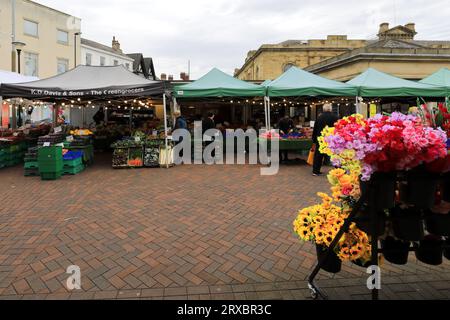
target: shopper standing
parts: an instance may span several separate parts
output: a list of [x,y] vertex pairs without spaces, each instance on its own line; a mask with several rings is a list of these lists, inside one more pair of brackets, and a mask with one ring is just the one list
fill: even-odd
[[[280,135],[287,135],[293,132],[294,127],[294,123],[292,119],[287,115],[281,119],[280,120],[278,124],[279,131]],[[281,150],[279,151],[280,157],[280,162],[283,161],[288,161],[288,150]]]
[[312,139],[315,146],[315,150],[313,164],[313,176],[318,176],[322,174],[321,169],[325,158],[329,158],[324,154],[319,151],[319,147],[318,138],[321,134],[325,127],[334,127],[334,124],[338,121],[339,117],[332,112],[332,104],[325,104],[323,107],[323,112],[318,118],[315,122],[314,126]]

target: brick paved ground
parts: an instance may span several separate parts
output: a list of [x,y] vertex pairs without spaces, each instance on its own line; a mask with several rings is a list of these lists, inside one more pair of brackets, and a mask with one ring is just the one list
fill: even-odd
[[[262,177],[257,166],[181,166],[169,169],[112,170],[109,165],[109,157],[98,157],[95,165],[77,176],[66,176],[57,181],[42,181],[38,178],[25,178],[20,167],[0,170],[0,299],[106,299],[113,298],[128,299],[304,299],[310,296],[305,280],[315,264],[314,248],[308,243],[300,243],[292,232],[292,222],[299,208],[317,201],[314,193],[327,190],[326,177],[312,177],[307,166],[283,166],[278,176]],[[383,265],[383,283],[382,298],[415,299],[450,298],[450,265],[449,260],[437,268],[417,262],[412,255],[408,266]],[[346,263],[341,272],[334,277],[321,271],[318,282],[332,298],[368,298],[364,269]],[[65,287],[66,267],[73,264],[80,266],[82,274],[82,290],[70,293]]]

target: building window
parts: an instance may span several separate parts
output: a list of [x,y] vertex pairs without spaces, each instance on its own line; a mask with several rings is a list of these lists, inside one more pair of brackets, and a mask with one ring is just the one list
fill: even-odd
[[68,71],[69,61],[66,59],[58,59],[57,62],[57,74],[61,74],[67,71]]
[[118,60],[114,60],[114,66],[120,65],[119,64]]
[[24,34],[31,36],[38,37],[38,23],[28,20],[24,20]]
[[130,70],[130,64],[128,63],[125,64],[127,70]]
[[88,53],[86,53],[86,64],[87,66],[91,66],[92,62],[92,54]]
[[100,66],[105,66],[106,62],[106,61],[105,57],[101,56],[100,59]]
[[24,73],[27,76],[33,76],[37,77],[38,75],[38,56],[37,54],[25,52],[24,57],[25,68]]
[[60,30],[57,30],[57,41],[58,43],[67,45],[68,43],[68,32]]
[[283,72],[285,72],[290,69],[290,68],[296,66],[292,63],[288,63],[286,64],[285,64],[283,68]]

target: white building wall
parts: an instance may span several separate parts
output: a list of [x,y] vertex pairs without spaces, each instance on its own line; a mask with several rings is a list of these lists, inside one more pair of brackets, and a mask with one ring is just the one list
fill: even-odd
[[118,65],[122,65],[126,68],[128,66],[127,70],[133,71],[133,65],[134,59],[125,57],[122,55],[114,54],[110,52],[95,48],[85,45],[81,45],[81,62],[83,65],[87,65],[86,58],[87,54],[92,54],[91,65],[94,66],[101,66],[101,57],[105,57],[105,66],[114,66],[114,60],[118,61]]

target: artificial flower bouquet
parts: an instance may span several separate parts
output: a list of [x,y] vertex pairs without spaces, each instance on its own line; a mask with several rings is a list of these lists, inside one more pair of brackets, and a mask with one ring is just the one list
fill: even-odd
[[[325,193],[318,193],[318,196],[322,198],[322,203],[300,210],[298,216],[294,222],[294,230],[302,241],[313,241],[318,245],[322,245],[329,247],[344,223],[350,212],[349,208],[339,206],[333,203],[333,199]],[[369,238],[366,233],[357,228],[356,224],[352,223],[348,231],[342,237],[334,249],[337,256],[343,261],[361,261],[364,263],[370,260],[371,249]]]
[[340,167],[356,174],[360,173],[363,181],[368,181],[374,172],[390,172],[400,170],[409,170],[418,166],[423,163],[430,163],[437,159],[447,157],[447,136],[443,129],[426,126],[420,117],[412,115],[406,115],[395,112],[391,116],[379,115],[366,120],[360,115],[354,115],[338,121],[333,128],[326,128],[319,139],[320,149],[323,153],[330,155],[334,165]]

